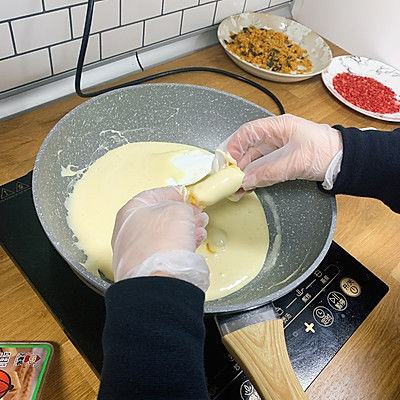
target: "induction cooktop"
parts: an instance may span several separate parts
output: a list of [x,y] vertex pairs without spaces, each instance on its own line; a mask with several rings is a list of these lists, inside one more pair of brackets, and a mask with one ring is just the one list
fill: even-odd
[[[337,244],[333,242],[325,258],[309,278],[294,290],[274,303],[276,310],[283,320],[289,356],[302,387],[306,389],[361,324],[387,292],[389,288],[379,279]],[[43,299],[75,346],[84,354],[94,368],[100,373],[102,365],[102,349],[101,338],[105,317],[105,307],[103,297],[89,288],[77,277],[50,243],[38,220],[33,203],[31,189],[32,172],[0,187],[0,241],[7,252]],[[212,400],[256,400],[260,398],[250,381],[222,344],[213,318],[205,318],[207,331],[205,349],[205,362],[209,393]]]

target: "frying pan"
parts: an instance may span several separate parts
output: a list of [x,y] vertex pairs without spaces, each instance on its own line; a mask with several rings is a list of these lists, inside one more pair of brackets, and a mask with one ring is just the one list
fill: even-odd
[[[239,97],[219,91],[194,85],[172,84],[146,84],[113,91],[88,100],[70,112],[58,122],[45,139],[37,156],[33,174],[33,197],[37,213],[45,231],[54,246],[80,278],[97,292],[104,293],[111,283],[88,272],[81,264],[86,258],[84,252],[77,247],[75,238],[66,221],[67,211],[64,204],[76,181],[81,175],[76,171],[82,171],[108,151],[127,143],[141,141],[164,141],[190,144],[213,151],[218,144],[245,122],[273,115],[264,109]],[[279,399],[297,399],[306,397],[291,367],[284,340],[282,321],[277,318],[271,302],[286,294],[297,286],[313,272],[325,255],[331,243],[336,222],[336,203],[334,198],[319,191],[315,183],[303,181],[291,181],[256,191],[265,211],[269,226],[270,244],[263,268],[256,278],[240,290],[223,298],[205,303],[205,314],[215,315],[225,344],[264,398]]]

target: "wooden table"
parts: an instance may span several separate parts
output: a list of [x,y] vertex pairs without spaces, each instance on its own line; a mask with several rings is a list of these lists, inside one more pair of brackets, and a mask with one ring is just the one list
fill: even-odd
[[[338,196],[338,220],[335,239],[340,245],[380,278],[389,285],[390,291],[307,390],[310,399],[338,400],[351,399],[385,400],[400,399],[400,215],[396,215],[380,202],[376,200],[343,196]],[[0,274],[2,278],[0,297],[2,308],[2,322],[0,326],[0,340],[51,341],[56,344],[56,355],[49,374],[43,398],[47,400],[58,399],[95,399],[100,380],[69,340],[56,320],[4,251],[0,247]],[[319,76],[299,83],[285,84],[265,81],[249,75],[235,66],[226,56],[220,46],[215,46],[137,75],[134,78],[168,69],[190,66],[206,66],[225,69],[257,81],[275,93],[285,106],[286,111],[317,122],[323,122],[331,125],[339,123],[345,126],[367,127],[373,126],[379,129],[392,130],[396,125],[368,118],[351,110],[336,100],[325,88]],[[33,167],[36,154],[45,136],[60,118],[84,100],[75,96],[28,113],[0,124],[0,185],[28,173]],[[159,82],[180,82],[208,86],[238,95],[278,114],[277,106],[266,96],[252,87],[215,74],[198,72],[160,79]],[[343,50],[331,44],[334,55],[346,54]]]

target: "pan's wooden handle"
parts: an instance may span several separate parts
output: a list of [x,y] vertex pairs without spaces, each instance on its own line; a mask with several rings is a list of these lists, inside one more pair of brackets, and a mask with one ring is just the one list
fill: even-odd
[[226,347],[242,368],[247,376],[254,385],[257,391],[262,398],[268,400],[304,400],[308,399],[297,378],[291,365],[287,351],[284,335],[283,323],[281,319],[277,319],[256,324],[246,327],[223,336],[222,341]]

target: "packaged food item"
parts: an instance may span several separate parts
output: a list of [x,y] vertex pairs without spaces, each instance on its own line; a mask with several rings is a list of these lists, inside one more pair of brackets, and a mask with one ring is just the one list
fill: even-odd
[[5,400],[36,400],[40,399],[40,395],[43,387],[43,383],[45,379],[54,350],[52,344],[45,342],[35,342],[31,343],[25,342],[0,342],[0,399]]

